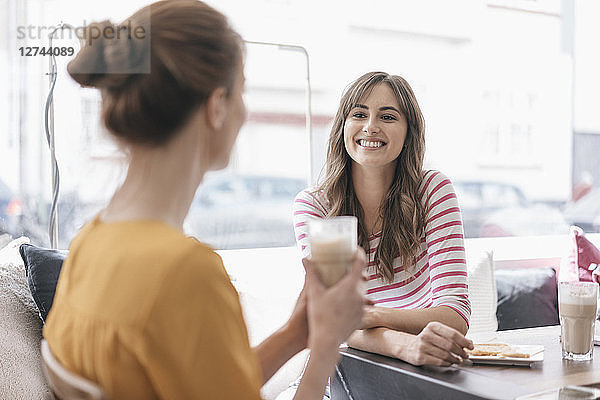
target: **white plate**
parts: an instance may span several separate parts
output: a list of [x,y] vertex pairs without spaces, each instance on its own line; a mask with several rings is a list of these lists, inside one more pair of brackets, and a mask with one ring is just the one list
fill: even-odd
[[505,365],[528,366],[532,363],[543,361],[544,357],[544,346],[540,345],[513,345],[509,344],[514,351],[520,353],[530,354],[529,358],[508,357],[494,356],[478,356],[470,355],[468,359],[475,364],[484,364]]

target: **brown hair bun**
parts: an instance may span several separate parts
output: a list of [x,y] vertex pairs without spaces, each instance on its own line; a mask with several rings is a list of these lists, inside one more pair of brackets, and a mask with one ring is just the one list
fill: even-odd
[[102,89],[102,119],[107,128],[117,137],[129,143],[145,144],[155,146],[165,144],[186,121],[194,109],[202,105],[213,91],[220,86],[230,89],[239,71],[243,42],[222,14],[199,0],[163,0],[142,8],[121,24],[113,25],[109,20],[91,24],[82,31],[82,49],[68,65],[68,73],[82,86]]
[[[135,74],[140,73],[141,68],[136,69],[136,64],[139,64],[140,57],[144,51],[148,52],[147,39],[131,37],[123,33],[123,28],[106,20],[101,22],[91,24],[84,28],[81,40],[82,48],[75,58],[68,64],[67,70],[74,80],[84,87],[106,88],[119,87]],[[150,57],[146,52],[145,56]]]

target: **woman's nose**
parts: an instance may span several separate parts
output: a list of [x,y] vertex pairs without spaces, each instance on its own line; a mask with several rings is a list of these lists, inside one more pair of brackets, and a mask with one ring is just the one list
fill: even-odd
[[379,127],[376,120],[369,118],[370,119],[366,120],[364,125],[363,130],[366,134],[375,134],[379,132]]

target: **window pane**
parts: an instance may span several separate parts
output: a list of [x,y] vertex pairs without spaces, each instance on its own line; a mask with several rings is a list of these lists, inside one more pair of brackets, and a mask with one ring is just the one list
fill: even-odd
[[[574,153],[572,119],[578,105],[573,103],[573,45],[569,44],[577,22],[582,21],[582,32],[575,36],[575,46],[589,57],[598,52],[589,50],[600,38],[584,33],[596,28],[590,23],[599,15],[591,2],[577,2],[577,20],[560,0],[530,1],[455,1],[388,2],[372,1],[368,7],[357,1],[346,2],[343,9],[325,6],[316,13],[309,7],[304,11],[294,8],[295,2],[268,2],[273,6],[264,18],[259,12],[251,23],[242,17],[249,10],[237,10],[227,1],[219,2],[249,37],[265,35],[273,14],[289,5],[290,14],[279,12],[276,24],[289,40],[301,42],[309,49],[314,80],[313,112],[331,120],[343,89],[349,82],[367,71],[382,70],[404,76],[413,87],[426,119],[426,168],[438,169],[450,176],[456,185],[463,214],[467,237],[567,233],[569,224],[576,222],[564,213],[565,207],[574,200],[573,193],[586,192],[578,189],[578,180],[587,185],[598,185],[597,161],[600,148],[586,146],[586,154]],[[325,157],[328,129],[315,129],[312,148],[313,174],[321,169]],[[574,165],[597,179],[584,179],[574,174]],[[585,46],[576,46],[585,37]],[[307,22],[317,20],[306,30]],[[586,85],[575,77],[575,84]],[[590,73],[581,79],[591,79]]]
[[245,69],[246,79],[245,99],[248,112],[248,118],[240,133],[228,168],[224,171],[208,174],[204,183],[200,186],[186,222],[186,230],[200,239],[222,249],[257,247],[290,246],[295,244],[292,220],[292,203],[296,194],[307,186],[307,178],[310,171],[308,163],[308,137],[305,114],[307,108],[305,87],[306,61],[301,52],[280,49],[276,46],[253,44],[247,45]]
[[[600,231],[600,214],[591,206],[600,181],[599,163],[600,143],[594,111],[599,80],[592,67],[598,63],[597,4],[588,0],[577,1],[574,13],[563,8],[563,1],[447,1],[393,2],[375,0],[367,7],[357,0],[348,0],[343,8],[328,2],[277,0],[238,1],[222,0],[208,2],[225,12],[244,38],[302,44],[310,55],[312,94],[312,147],[309,154],[305,118],[305,61],[302,54],[265,46],[249,45],[246,64],[248,117],[227,170],[207,175],[205,185],[199,189],[185,227],[189,232],[221,248],[294,244],[289,213],[294,192],[307,185],[306,176],[318,177],[322,169],[331,121],[344,86],[366,71],[381,70],[404,76],[412,86],[426,118],[426,168],[437,168],[451,177],[456,186],[468,237],[562,233],[574,222],[589,231]],[[51,194],[50,164],[43,125],[43,110],[48,88],[48,59],[43,57],[20,57],[18,47],[47,44],[48,29],[61,20],[76,26],[109,17],[117,22],[148,2],[133,0],[108,0],[97,4],[65,0],[9,0],[0,15],[6,29],[0,31],[0,83],[8,89],[0,92],[0,124],[5,134],[0,135],[0,229],[14,235],[25,234],[41,244],[48,244],[47,228]],[[64,248],[81,225],[97,212],[123,178],[123,159],[99,122],[99,99],[96,91],[80,89],[63,73],[67,58],[59,58],[59,72],[55,96],[56,151],[62,173],[59,211],[59,245]],[[66,38],[56,44],[78,46],[77,41]],[[19,27],[35,27],[20,39]]]

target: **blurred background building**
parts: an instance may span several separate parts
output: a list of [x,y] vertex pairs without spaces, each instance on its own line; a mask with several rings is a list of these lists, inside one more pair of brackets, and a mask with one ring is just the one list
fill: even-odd
[[[224,12],[246,40],[299,45],[309,54],[312,125],[310,140],[306,128],[306,58],[301,51],[248,43],[246,66],[248,118],[228,170],[207,176],[205,186],[200,188],[186,224],[187,231],[220,248],[232,248],[292,245],[291,203],[296,193],[311,181],[317,182],[323,165],[330,125],[343,89],[351,80],[368,71],[381,70],[404,76],[412,86],[426,118],[426,167],[438,169],[450,176],[456,185],[468,237],[567,233],[569,224],[577,224],[589,231],[600,231],[600,74],[600,25],[600,2],[593,0],[417,0],[389,1],[212,0],[207,3]],[[0,11],[0,81],[3,89],[0,93],[0,229],[14,235],[25,234],[41,244],[47,244],[47,224],[51,190],[50,166],[43,124],[43,110],[48,90],[48,57],[21,57],[19,47],[48,45],[48,28],[62,21],[80,27],[94,20],[120,21],[148,1],[125,0],[91,3],[68,0],[3,0],[6,5]],[[61,193],[59,207],[59,246],[66,247],[79,227],[103,205],[123,177],[123,159],[99,121],[99,93],[79,87],[65,75],[65,65],[71,57],[58,57],[59,72],[54,101],[57,158],[61,169]],[[53,45],[79,48],[76,37],[67,35]]]

